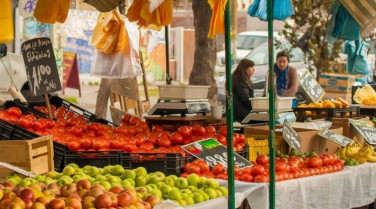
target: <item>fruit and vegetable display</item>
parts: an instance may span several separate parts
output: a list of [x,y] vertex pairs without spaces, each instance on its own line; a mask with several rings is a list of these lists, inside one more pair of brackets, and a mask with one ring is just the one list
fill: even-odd
[[312,102],[308,104],[301,104],[297,107],[302,108],[345,108],[350,106],[350,104],[342,98],[338,97],[337,99],[323,100],[325,101],[314,103]]
[[[42,136],[51,134],[55,142],[68,146],[68,150],[75,150],[82,151],[86,150],[91,151],[97,150],[101,151],[112,150],[122,150],[126,152],[149,153],[180,153],[185,156],[185,152],[179,146],[207,138],[212,138],[217,140],[222,144],[227,145],[226,138],[227,130],[226,126],[222,126],[218,131],[212,126],[208,126],[204,127],[196,124],[191,126],[182,126],[175,132],[166,131],[160,126],[156,125],[150,130],[147,124],[139,118],[126,114],[122,117],[122,124],[118,127],[114,127],[95,122],[87,121],[84,117],[66,109],[65,107],[56,108],[52,106],[53,115],[57,120],[41,118],[37,119],[33,114],[23,115],[19,108],[13,107],[0,111],[0,118]],[[233,145],[235,151],[240,151],[244,149],[245,145],[245,140],[244,135],[235,133]],[[45,107],[34,107],[43,113],[47,111]]]
[[105,208],[143,209],[151,208],[163,200],[168,199],[173,201],[182,206],[191,205],[219,197],[228,195],[228,191],[226,187],[220,186],[217,180],[192,174],[185,178],[173,175],[167,176],[161,172],[147,173],[146,169],[142,167],[132,170],[125,170],[121,165],[107,166],[103,168],[99,168],[92,166],[87,166],[80,168],[74,164],[70,164],[64,168],[63,172],[59,173],[52,171],[45,175],[38,175],[34,178],[22,178],[16,174],[8,175],[0,187],[0,208],[29,209],[43,209],[48,208],[55,209],[74,208],[72,209]]
[[353,140],[353,141],[348,144],[347,146],[337,150],[337,154],[341,159],[345,161],[345,164],[350,166],[360,164],[367,162],[371,162],[372,163],[376,162],[376,153],[373,146],[367,144],[361,145],[356,138],[355,136]]
[[[302,156],[304,157],[298,156],[292,152],[288,157],[284,156],[283,158],[276,157],[276,181],[280,181],[318,175],[340,171],[343,169],[344,165],[343,161],[334,154],[326,154],[318,155],[313,152]],[[270,158],[266,155],[260,155],[256,158],[256,162],[253,162],[253,166],[242,169],[239,169],[236,165],[234,168],[235,180],[238,180],[248,182],[269,182],[269,165]],[[184,172],[181,176],[185,177],[193,173],[207,177],[227,180],[228,177],[226,168],[221,164],[217,164],[211,169],[205,161],[200,160],[196,160],[191,163],[184,164]]]

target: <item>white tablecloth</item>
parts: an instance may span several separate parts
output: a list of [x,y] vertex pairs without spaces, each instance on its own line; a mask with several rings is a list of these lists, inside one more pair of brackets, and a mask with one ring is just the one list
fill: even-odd
[[[370,204],[376,200],[376,163],[366,163],[361,165],[351,167],[347,167],[342,171],[334,173],[284,181],[276,183],[276,209],[342,209],[359,207]],[[241,202],[245,199],[247,199],[252,209],[269,209],[269,184],[249,183],[239,181],[235,181],[236,193],[236,207],[239,207]],[[210,209],[227,209],[227,198],[223,197],[211,200],[202,203],[184,207],[184,209],[197,209],[201,208]],[[158,209],[183,209],[182,207],[174,206],[165,202],[159,205]],[[221,185],[227,186],[227,181],[219,180]]]

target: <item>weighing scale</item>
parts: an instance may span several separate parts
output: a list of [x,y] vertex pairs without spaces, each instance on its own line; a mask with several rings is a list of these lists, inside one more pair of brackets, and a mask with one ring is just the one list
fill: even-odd
[[[269,113],[267,112],[251,112],[240,122],[243,124],[249,123],[251,121],[265,122],[269,121]],[[276,124],[280,124],[281,123],[285,120],[290,123],[296,121],[296,118],[294,113],[289,111],[290,112],[281,112],[275,113]]]
[[160,115],[165,116],[163,115],[177,114],[181,114],[182,117],[185,117],[187,113],[188,114],[193,114],[202,113],[204,114],[210,112],[210,104],[208,99],[204,99],[182,100],[165,100],[159,99],[157,103],[149,110],[148,114],[151,115]]

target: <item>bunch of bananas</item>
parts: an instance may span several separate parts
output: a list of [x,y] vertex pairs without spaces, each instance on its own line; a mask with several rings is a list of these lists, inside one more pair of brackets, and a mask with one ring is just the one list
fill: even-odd
[[354,137],[354,140],[345,147],[337,151],[337,155],[343,160],[347,161],[352,158],[353,159],[354,159],[361,164],[365,162],[376,162],[376,152],[374,152],[374,150],[373,146],[366,144],[362,146]]

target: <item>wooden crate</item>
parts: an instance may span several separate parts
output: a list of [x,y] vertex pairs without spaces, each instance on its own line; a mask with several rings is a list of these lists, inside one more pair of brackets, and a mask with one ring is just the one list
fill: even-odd
[[[15,166],[31,172],[35,174],[43,174],[48,172],[54,170],[52,136],[44,136],[30,140],[6,140],[0,141],[0,162],[5,162],[11,164]],[[9,169],[4,168],[0,168],[0,179],[4,177],[11,172]]]

